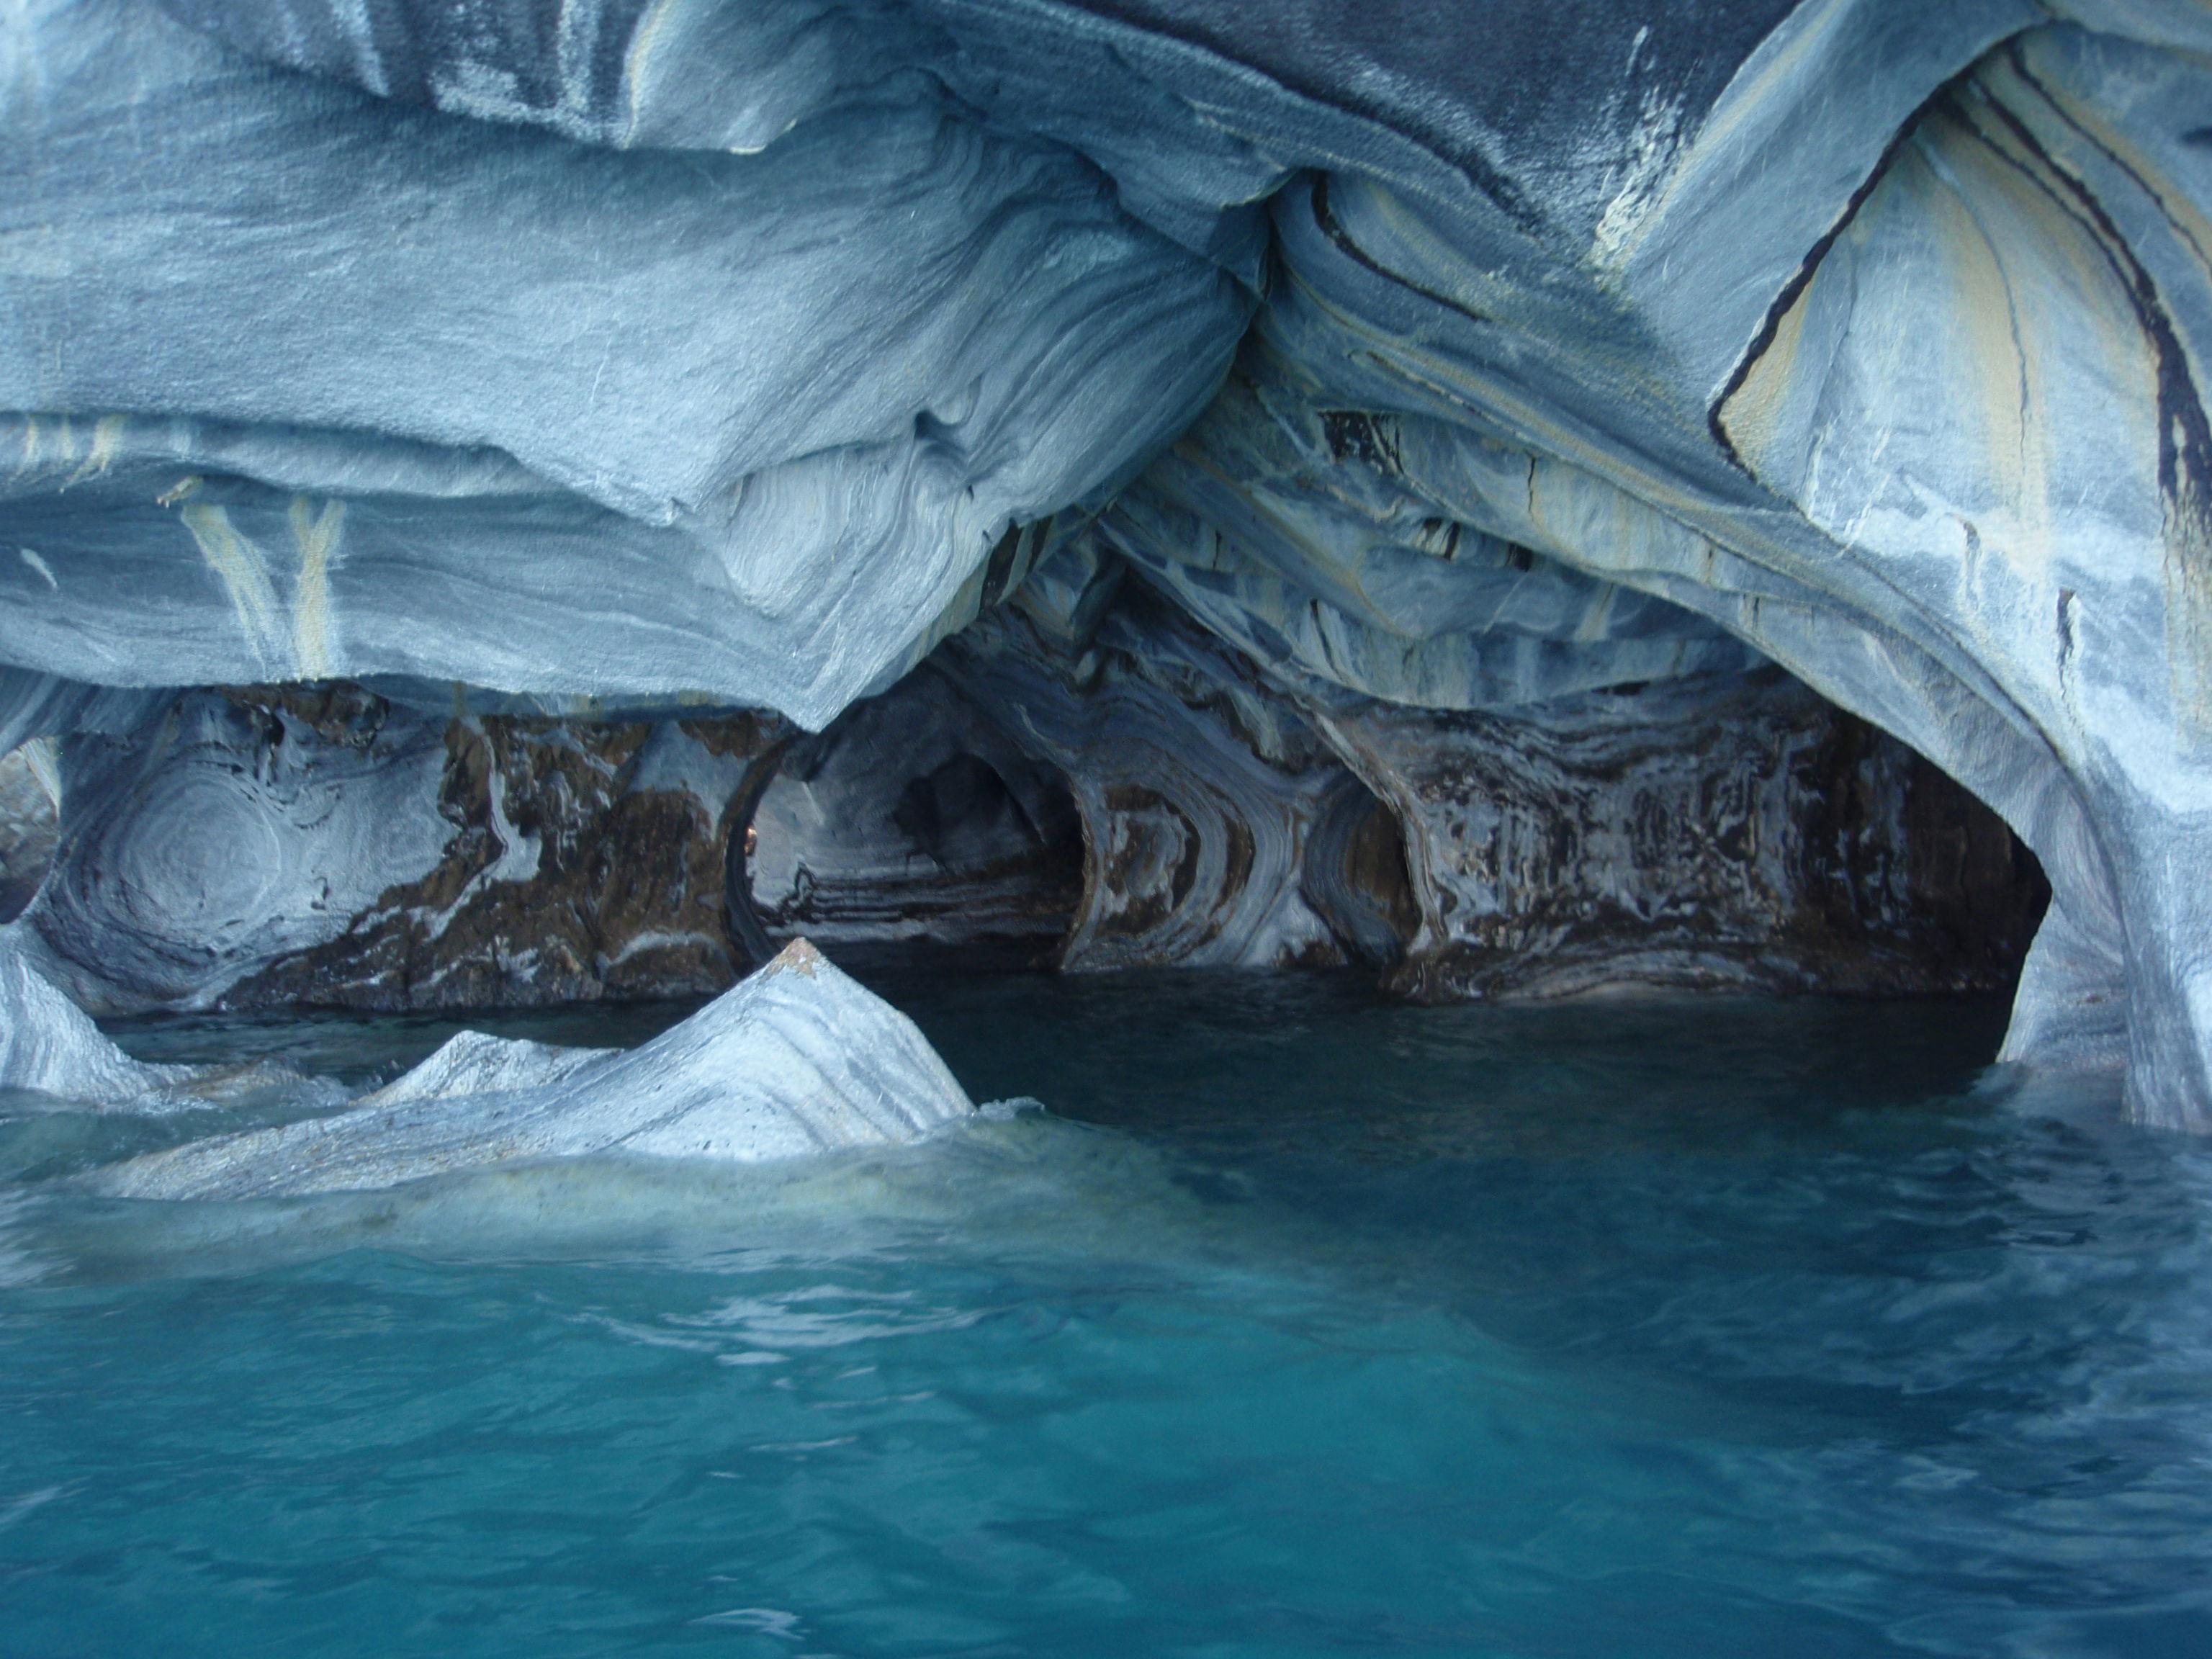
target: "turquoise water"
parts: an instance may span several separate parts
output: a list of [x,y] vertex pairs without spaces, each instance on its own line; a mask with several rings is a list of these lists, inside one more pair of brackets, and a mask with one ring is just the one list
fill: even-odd
[[[976,1095],[1045,1103],[918,1149],[724,1177],[611,1164],[482,1175],[397,1194],[243,1206],[126,1206],[67,1197],[43,1178],[240,1118],[97,1123],[15,1098],[0,1133],[0,1650],[11,1655],[2208,1655],[2212,1644],[2212,1159],[2198,1146],[2114,1127],[2099,1087],[2022,1094],[1980,1073],[2002,1026],[1995,1005],[1658,1000],[1520,1010],[1399,1008],[1338,979],[971,980],[913,975],[885,980]],[[148,1058],[274,1054],[356,1083],[413,1060],[453,1029],[423,1021],[146,1023],[118,1033]],[[630,1042],[682,1010],[486,1020],[519,1035]]]

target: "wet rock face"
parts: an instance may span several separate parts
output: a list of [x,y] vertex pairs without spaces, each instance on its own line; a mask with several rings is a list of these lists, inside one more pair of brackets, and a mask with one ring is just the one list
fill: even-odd
[[[1617,982],[1912,994],[2004,987],[2015,976],[2041,903],[2034,862],[1992,815],[1911,753],[1772,670],[1631,685],[1492,713],[1425,711],[1272,679],[1089,555],[1052,562],[1023,605],[993,614],[921,671],[813,738],[757,716],[616,723],[494,715],[434,718],[350,687],[192,694],[133,734],[72,738],[61,750],[65,810],[56,866],[28,918],[56,974],[93,1005],[447,1008],[713,994],[802,930],[840,952],[925,945],[977,967],[1378,966],[1395,988],[1425,997],[1559,994]],[[1072,565],[1115,589],[1079,647],[1049,600]]]
[[388,890],[336,940],[269,965],[228,994],[230,1006],[313,1004],[421,1009],[710,994],[728,988],[749,964],[729,937],[724,882],[732,805],[783,732],[779,722],[750,717],[611,724],[492,716],[447,725],[438,811],[454,832],[430,871]]
[[601,724],[497,715],[436,719],[350,688],[193,694],[135,734],[71,739],[63,751],[63,839],[56,869],[30,919],[88,1000],[109,1006],[315,1004],[397,1009],[489,1006],[714,993],[743,970],[727,932],[723,883],[729,806],[783,733],[778,721],[747,717]]
[[1499,716],[1419,712],[1373,704],[1324,716],[1324,725],[1404,823],[1419,927],[1391,982],[1422,998],[1568,994],[1617,983],[1899,994],[2010,988],[2048,896],[2033,861],[1996,817],[1912,753],[1771,670],[1752,676],[1626,687]]

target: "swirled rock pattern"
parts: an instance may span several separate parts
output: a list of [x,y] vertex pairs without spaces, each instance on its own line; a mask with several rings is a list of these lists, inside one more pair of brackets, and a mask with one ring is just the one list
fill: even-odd
[[436,810],[443,755],[440,722],[392,711],[374,699],[289,699],[263,704],[208,691],[183,697],[144,726],[124,735],[76,734],[61,752],[61,847],[26,925],[36,929],[82,1000],[111,1009],[208,1003],[265,963],[331,940],[389,889],[434,868],[453,830]]
[[988,617],[945,650],[948,669],[1018,738],[1064,769],[1086,830],[1083,901],[1060,952],[1062,967],[1092,970],[1164,965],[1265,967],[1340,963],[1395,946],[1380,917],[1389,900],[1348,884],[1343,859],[1308,860],[1314,836],[1369,799],[1356,779],[1288,702],[1268,691],[1249,665],[1160,607],[1121,600],[1076,651],[1059,649],[1034,608]]
[[448,836],[436,861],[421,874],[388,886],[327,942],[271,960],[224,995],[228,1006],[323,1005],[422,1009],[714,994],[733,984],[752,961],[730,930],[726,881],[728,840],[768,773],[787,727],[777,718],[742,715],[600,723],[526,716],[460,717],[445,721],[434,803]]
[[102,1170],[88,1184],[107,1195],[147,1199],[233,1199],[376,1188],[486,1165],[592,1153],[744,1164],[915,1139],[974,1109],[918,1029],[801,942],[687,1020],[633,1051],[582,1054],[532,1045],[526,1054],[462,1039],[349,1113],[194,1142]]
[[[1085,812],[1091,873],[1067,959],[1279,960],[1374,933],[1325,915],[1297,849],[1376,843],[1331,793],[1356,743],[1305,744],[1352,698],[1408,713],[1369,780],[1405,821],[1409,876],[1442,867],[1422,790],[1389,793],[1472,739],[1534,756],[1577,702],[1631,682],[1688,730],[1705,705],[1687,690],[1776,665],[1963,785],[2015,831],[2052,892],[2007,1051],[2022,1060],[2123,1063],[2144,1119],[2212,1125],[2212,179],[2203,169],[2212,19],[2186,0],[30,0],[0,44],[0,739],[119,720],[116,697],[149,688],[354,677],[430,710],[491,693],[678,713],[678,699],[772,710],[814,732],[951,640],[943,659],[988,720],[1018,734]],[[1109,583],[1058,570],[1127,567],[1184,620],[1107,640],[1007,642],[1038,617],[1118,629]],[[1254,841],[1245,898],[1199,903],[1188,927],[1116,891],[1226,895],[1241,865],[1234,822],[1304,827]],[[1190,639],[1222,656],[1212,691],[1187,696]]]
[[1060,774],[1011,739],[935,668],[925,667],[883,696],[858,705],[818,738],[801,739],[784,752],[738,847],[745,862],[744,893],[765,938],[775,941],[801,934],[827,949],[912,943],[998,950],[1015,963],[1050,957],[1066,933],[1082,893],[1083,828]]
[[70,738],[58,768],[65,806],[55,865],[24,925],[37,929],[58,972],[88,1005],[112,1009],[301,1003],[408,1009],[714,994],[730,986],[746,965],[725,916],[726,843],[754,771],[782,738],[781,722],[751,716],[596,723],[525,716],[432,715],[343,686],[192,694],[135,732]]
[[1899,994],[2009,988],[2043,911],[2040,872],[1998,820],[1913,753],[1770,669],[1753,673],[1626,685],[1498,714],[1416,711],[1376,702],[1340,705],[1316,720],[1405,825],[1407,866],[1421,921],[1394,980],[1425,998],[1569,994],[1619,983]]

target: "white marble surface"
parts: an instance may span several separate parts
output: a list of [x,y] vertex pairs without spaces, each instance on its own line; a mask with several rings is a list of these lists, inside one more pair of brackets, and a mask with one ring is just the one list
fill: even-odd
[[707,698],[772,707],[817,730],[999,597],[1010,529],[1085,515],[1150,582],[1259,665],[1409,707],[1468,710],[1718,668],[1753,651],[1917,748],[1998,811],[2039,855],[2057,896],[2007,1051],[2025,1061],[2125,1065],[2136,1116],[2212,1127],[2212,427],[2201,384],[2212,349],[2204,137],[2212,20],[2183,0],[1747,0],[1742,5],[1322,7],[1227,0],[688,0],[377,10],[313,0],[32,0],[0,43],[0,707],[12,738],[113,719],[116,688],[370,674],[549,698]]
[[915,1025],[800,941],[696,1014],[633,1051],[585,1053],[502,1044],[470,1034],[454,1040],[405,1077],[341,1115],[198,1141],[101,1170],[90,1183],[108,1196],[149,1199],[227,1199],[385,1188],[441,1174],[516,1162],[595,1154],[749,1164],[915,1139],[970,1114],[974,1106]]

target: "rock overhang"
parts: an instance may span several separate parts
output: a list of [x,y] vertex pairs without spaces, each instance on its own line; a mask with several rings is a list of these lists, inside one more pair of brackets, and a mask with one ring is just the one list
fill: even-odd
[[[1762,655],[1913,745],[1997,809],[2042,859],[2057,897],[2021,999],[2012,1052],[2126,1056],[2141,1115],[2195,1123],[2209,1098],[2192,893],[2209,797],[2194,726],[2198,588],[2190,447],[2203,272],[2185,107],[2204,25],[2179,8],[1814,0],[1795,7],[1297,8],[916,0],[915,4],[518,8],[492,21],[444,6],[168,8],[187,27],[107,0],[40,9],[10,119],[38,166],[13,262],[23,459],[0,520],[8,654],[25,720],[64,731],[102,687],[382,674],[541,696],[766,704],[816,728],[1007,599],[1078,654],[1029,686],[1075,675],[1123,568],[1236,650],[1210,697],[1249,749],[1272,696],[1328,729],[1343,698],[1450,715],[1555,710],[1562,697],[1745,669]],[[153,87],[167,107],[231,111],[201,136],[155,125],[148,166],[73,192],[68,170],[144,112]],[[310,131],[320,144],[278,173],[250,136]],[[1153,680],[1189,688],[1188,665],[1155,629]],[[248,313],[273,325],[257,354],[216,337]],[[966,660],[1005,663],[988,626]]]

